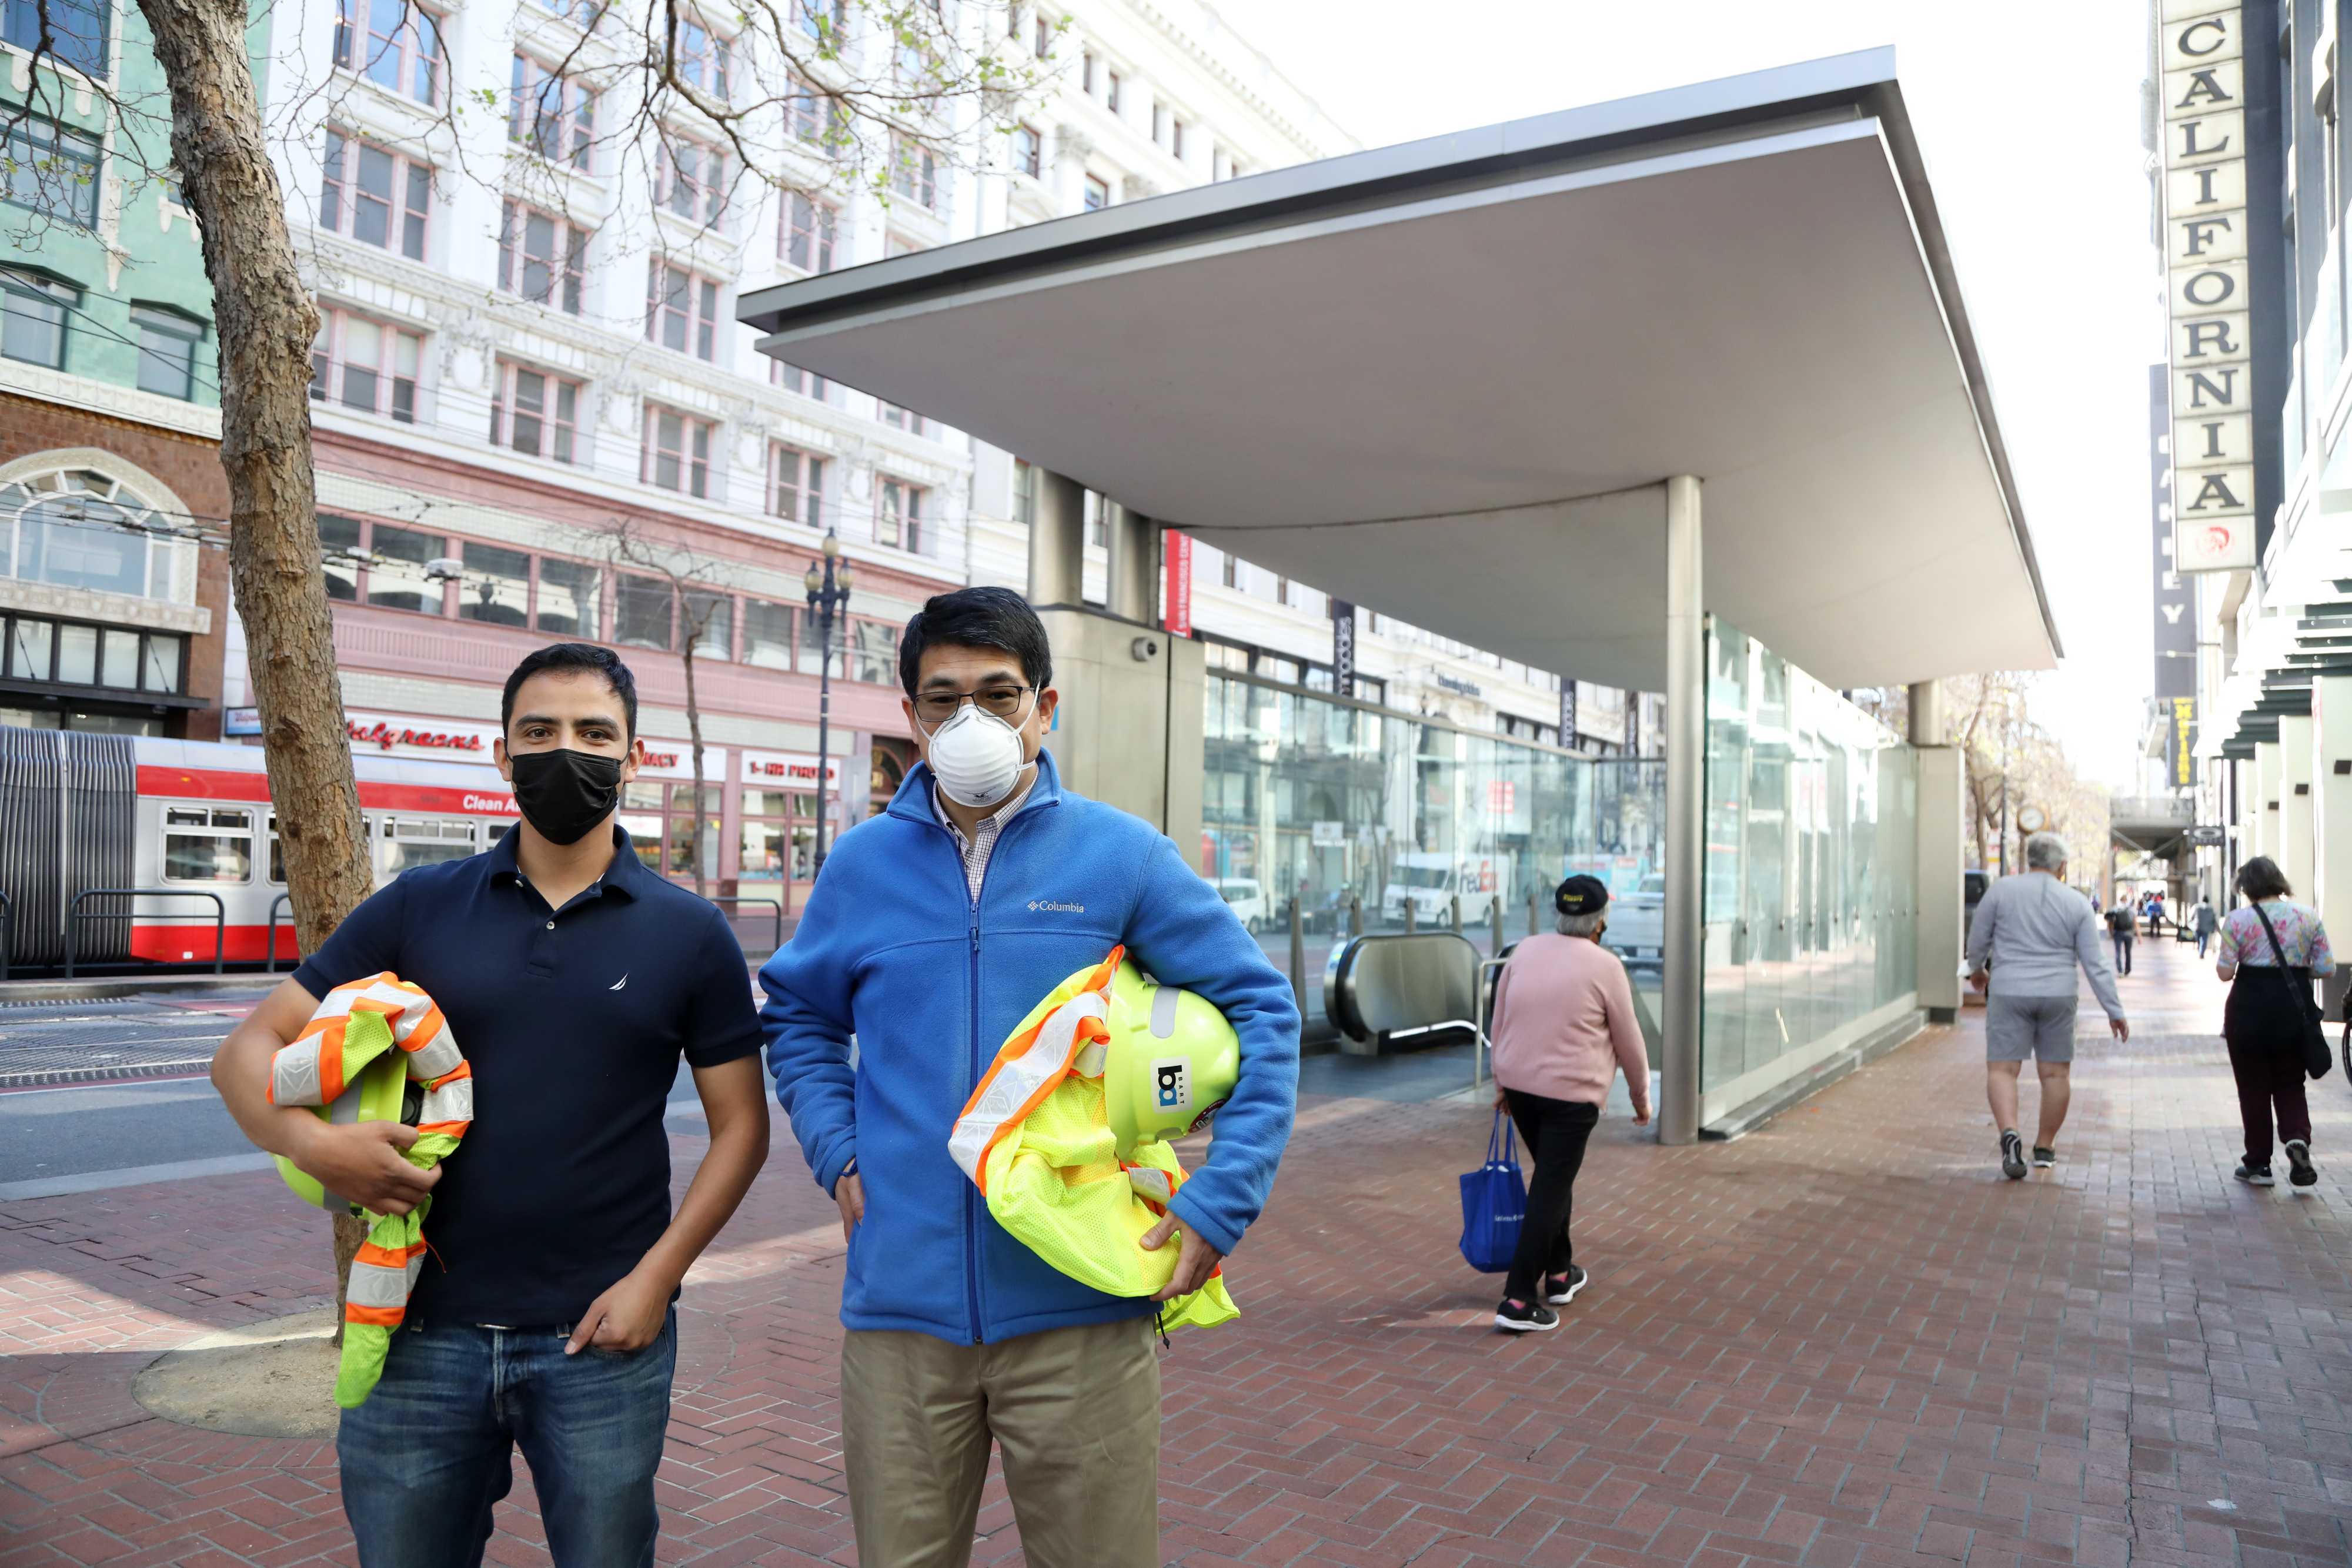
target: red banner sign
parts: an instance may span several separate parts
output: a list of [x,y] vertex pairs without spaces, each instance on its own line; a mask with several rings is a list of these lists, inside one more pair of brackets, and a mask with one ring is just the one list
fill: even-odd
[[1164,626],[1171,636],[1188,637],[1192,633],[1192,591],[1193,541],[1185,534],[1173,528],[1164,530],[1163,561],[1164,583]]

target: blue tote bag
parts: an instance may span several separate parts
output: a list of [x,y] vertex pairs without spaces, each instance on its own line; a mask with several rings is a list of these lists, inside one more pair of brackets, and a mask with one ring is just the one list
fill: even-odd
[[1507,1272],[1517,1249],[1526,1204],[1527,1189],[1517,1157],[1515,1129],[1506,1112],[1498,1107],[1484,1165],[1459,1177],[1464,1224],[1459,1245],[1464,1259],[1474,1269],[1486,1273]]

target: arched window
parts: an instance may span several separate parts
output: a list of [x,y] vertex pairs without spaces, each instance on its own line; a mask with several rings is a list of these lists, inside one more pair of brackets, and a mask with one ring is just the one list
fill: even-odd
[[56,466],[18,471],[0,482],[0,575],[59,586],[192,603],[194,596],[194,542],[189,519],[163,510],[173,502],[152,502],[129,482],[95,467],[61,463]]

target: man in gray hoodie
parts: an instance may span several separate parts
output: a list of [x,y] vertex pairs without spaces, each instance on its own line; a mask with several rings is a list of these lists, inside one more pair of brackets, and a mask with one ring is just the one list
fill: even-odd
[[[2116,1040],[2128,1040],[2129,1030],[2093,908],[2064,885],[2068,847],[2054,832],[2032,834],[2025,842],[2026,872],[1997,882],[1980,901],[1968,938],[1967,959],[1971,986],[1987,995],[1988,1100],[2000,1132],[2000,1168],[2011,1180],[2022,1179],[2028,1167],[2017,1124],[2020,1069],[2028,1054],[2034,1056],[2041,1087],[2039,1130],[2032,1165],[2041,1168],[2055,1164],[2054,1141],[2069,1109],[2079,967],[2087,976]],[[1998,974],[1998,985],[1988,989],[1989,974]]]

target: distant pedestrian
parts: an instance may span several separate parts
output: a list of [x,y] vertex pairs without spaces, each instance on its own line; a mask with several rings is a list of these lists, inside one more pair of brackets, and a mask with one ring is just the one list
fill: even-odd
[[2041,1091],[2037,1143],[2032,1150],[2033,1166],[2046,1168],[2055,1163],[2054,1144],[2069,1108],[2078,993],[2077,967],[2087,976],[2116,1040],[2128,1040],[2129,1030],[2112,973],[2100,948],[2094,908],[2067,893],[2063,881],[2069,850],[2058,834],[2033,833],[2025,842],[2027,872],[1998,881],[1980,903],[1966,947],[1971,986],[1986,993],[1989,969],[1999,973],[2000,987],[1987,997],[1987,1097],[1999,1130],[2001,1169],[2010,1179],[2022,1179],[2029,1168],[2017,1126],[2020,1068],[2029,1053],[2035,1058]]
[[2114,905],[2107,913],[2106,920],[2114,948],[2114,967],[2116,974],[2127,976],[2132,972],[2132,957],[2137,932],[2137,920],[2131,905],[2119,894]]
[[2318,1179],[2308,1145],[2312,1134],[2299,1042],[2305,1029],[2312,978],[2334,973],[2335,959],[2318,912],[2291,900],[2292,889],[2271,858],[2257,856],[2242,866],[2235,886],[2249,903],[2231,911],[2221,928],[2216,973],[2231,985],[2222,1030],[2238,1091],[2245,1139],[2245,1156],[2233,1174],[2252,1186],[2274,1185],[2271,1164],[2274,1134],[2283,1144],[2294,1188],[2307,1189]]
[[1560,883],[1555,894],[1556,933],[1530,936],[1517,946],[1497,983],[1491,1042],[1498,1105],[1507,1109],[1535,1163],[1516,1254],[1495,1319],[1496,1328],[1511,1332],[1548,1331],[1559,1325],[1554,1307],[1568,1304],[1590,1278],[1573,1260],[1570,1235],[1573,1183],[1618,1068],[1623,1068],[1637,1126],[1651,1120],[1649,1066],[1628,977],[1622,961],[1600,942],[1607,925],[1608,888],[1593,875],[1577,874]]
[[2219,930],[2219,918],[2211,904],[2209,897],[2201,894],[2193,914],[2193,932],[2197,945],[2198,956],[2201,959],[2207,956],[2208,944]]

